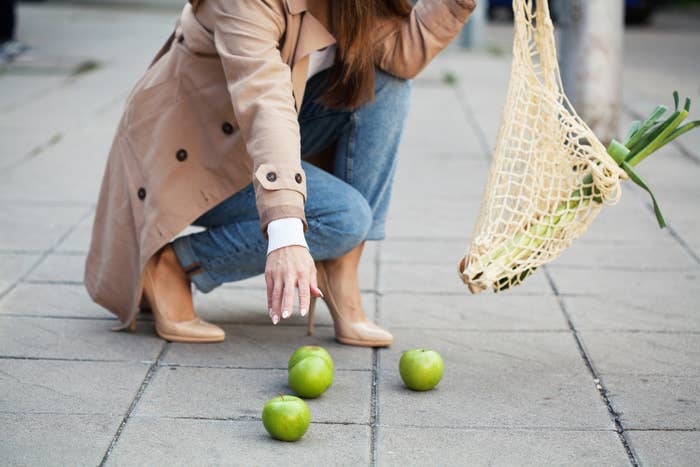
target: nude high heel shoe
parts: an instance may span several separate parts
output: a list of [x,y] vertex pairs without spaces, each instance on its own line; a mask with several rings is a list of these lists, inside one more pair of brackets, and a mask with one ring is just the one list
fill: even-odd
[[[327,305],[333,319],[336,340],[344,344],[368,347],[378,347],[391,345],[393,338],[392,334],[365,318],[353,321],[347,316],[343,314],[341,306],[337,298],[329,287],[328,275],[322,261],[316,261],[318,286],[323,293],[323,299]],[[308,314],[308,335],[313,335],[314,317],[315,306],[317,297],[311,296]]]
[[[156,331],[159,336],[169,341],[199,343],[222,342],[225,337],[225,332],[217,326],[207,322],[198,317],[194,310],[189,280],[180,266],[172,246],[169,244],[159,252],[155,254],[148,262],[145,268],[143,280],[143,298],[142,305],[147,305],[153,313]],[[176,316],[190,318],[183,320],[178,320]],[[134,321],[130,324],[131,328],[135,322],[135,316]]]

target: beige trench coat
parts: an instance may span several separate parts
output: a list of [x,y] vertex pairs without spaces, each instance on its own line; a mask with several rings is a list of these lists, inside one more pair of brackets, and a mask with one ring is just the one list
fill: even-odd
[[[281,217],[301,217],[305,230],[306,176],[301,166],[298,112],[303,99],[310,53],[336,42],[332,34],[308,10],[307,0],[204,0],[195,12],[187,2],[171,35],[130,94],[112,144],[102,182],[85,270],[85,285],[92,299],[118,316],[122,323],[128,323],[136,312],[141,294],[141,274],[149,258],[201,215],[253,181],[262,234],[267,238],[267,223]],[[382,20],[373,30],[375,64],[382,69],[401,78],[412,78],[457,35],[473,9],[474,0],[419,0],[408,17]]]

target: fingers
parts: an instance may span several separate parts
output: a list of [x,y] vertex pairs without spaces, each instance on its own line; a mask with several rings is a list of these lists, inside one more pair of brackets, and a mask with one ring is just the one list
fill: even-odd
[[267,269],[265,272],[265,277],[267,289],[267,307],[269,316],[272,321],[273,314],[273,302],[272,298],[274,283],[271,272]]
[[302,316],[306,316],[309,307],[310,299],[309,287],[309,283],[308,279],[304,277],[300,277],[298,281],[299,305],[299,311]]
[[294,301],[294,295],[296,282],[296,278],[293,276],[286,276],[284,283],[284,287],[282,303],[281,305],[282,309],[282,313],[281,315],[283,319],[289,318],[292,314]]
[[315,267],[314,267],[310,275],[309,286],[311,293],[316,297],[323,297],[323,295],[317,284],[317,272]]
[[281,310],[283,291],[283,283],[280,277],[278,275],[277,277],[273,276],[272,299],[271,317],[273,324],[277,324],[281,318]]
[[313,263],[313,259],[310,255],[308,249],[298,246],[292,245],[287,247],[283,247],[270,253],[266,264],[265,277],[267,285],[267,298],[268,312],[273,324],[278,324],[281,319],[286,319],[292,316],[294,307],[295,293],[298,286],[299,294],[299,311],[302,316],[306,316],[310,305],[310,295],[323,296],[317,285],[316,270]]

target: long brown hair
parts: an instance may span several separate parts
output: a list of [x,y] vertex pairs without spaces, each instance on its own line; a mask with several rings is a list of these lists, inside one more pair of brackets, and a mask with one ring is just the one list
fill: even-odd
[[334,64],[329,71],[327,88],[321,99],[326,106],[331,107],[353,109],[368,101],[374,101],[374,57],[372,53],[371,34],[375,19],[396,16],[401,17],[410,14],[412,8],[408,0],[342,0],[329,2],[331,13],[332,28],[336,37],[337,52]]
[[[402,17],[410,14],[412,7],[408,0],[346,0],[332,1],[328,2],[331,10],[331,26],[336,38],[337,51],[335,61],[328,74],[327,88],[321,99],[327,107],[354,109],[366,102],[374,100],[374,57],[372,53],[371,34],[376,19],[390,17]],[[195,10],[205,0],[189,0]]]

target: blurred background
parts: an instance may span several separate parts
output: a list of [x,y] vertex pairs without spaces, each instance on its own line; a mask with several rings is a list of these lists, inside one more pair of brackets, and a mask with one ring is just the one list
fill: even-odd
[[[255,459],[256,464],[347,465],[697,465],[700,458],[700,253],[700,131],[689,133],[644,162],[639,171],[655,190],[670,227],[659,230],[647,194],[626,181],[620,205],[605,207],[590,229],[561,256],[512,292],[470,296],[455,272],[478,215],[509,82],[513,28],[510,0],[482,0],[461,34],[414,79],[409,118],[402,140],[385,241],[368,244],[360,269],[362,296],[367,314],[396,333],[393,348],[374,351],[334,344],[329,314],[321,310],[316,336],[304,338],[304,320],[295,315],[286,326],[270,326],[264,309],[266,285],[260,276],[194,297],[201,318],[226,326],[227,341],[210,347],[165,342],[155,337],[151,315],[140,316],[135,334],[109,332],[116,319],[88,297],[82,281],[97,197],[107,155],[129,93],[171,31],[185,0],[48,0],[16,3],[0,0],[0,27],[5,27],[0,57],[0,465],[219,465],[230,459]],[[646,116],[659,103],[673,107],[673,89],[694,100],[691,119],[700,116],[700,0],[551,0],[566,92],[601,139],[623,136],[631,121]],[[328,418],[312,424],[301,451],[269,442],[257,417],[267,395],[286,390],[278,372],[286,372],[286,354],[302,342],[323,345],[340,357],[333,398],[310,402],[312,412]],[[395,381],[399,350],[434,346],[445,358],[446,377],[438,391],[420,396],[406,393]]]

